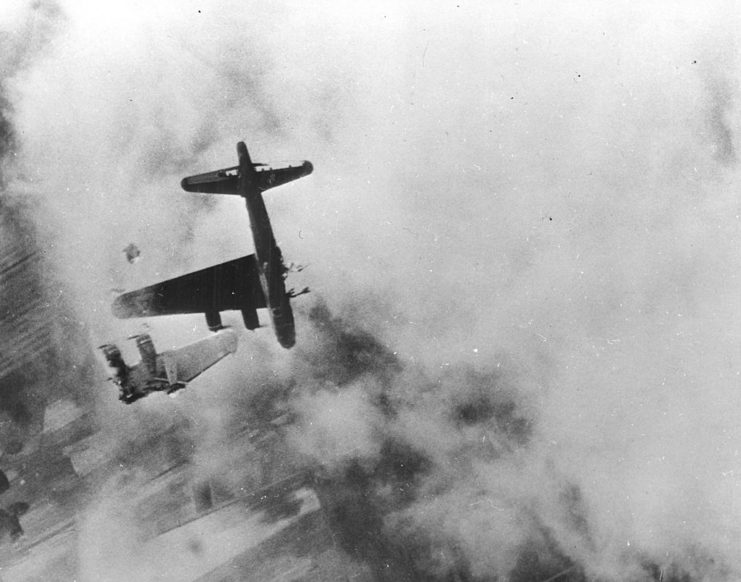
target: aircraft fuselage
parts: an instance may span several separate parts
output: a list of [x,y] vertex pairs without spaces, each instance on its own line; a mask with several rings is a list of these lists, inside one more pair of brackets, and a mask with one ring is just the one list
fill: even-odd
[[180,185],[185,191],[212,194],[238,195],[244,197],[250,221],[255,253],[119,295],[112,304],[114,315],[122,318],[183,313],[204,313],[210,331],[222,330],[221,312],[227,310],[240,310],[246,329],[254,330],[260,326],[257,310],[267,308],[278,342],[285,348],[291,348],[296,342],[295,325],[289,299],[309,291],[307,287],[298,293],[286,291],[284,280],[288,271],[275,240],[263,197],[265,191],[311,174],[314,169],[310,161],[302,160],[274,164],[252,163],[244,142],[238,142],[237,147],[239,162],[237,166],[217,170],[183,178]]
[[111,372],[111,381],[119,387],[119,399],[128,405],[153,392],[161,391],[172,394],[184,388],[188,383],[229,354],[233,354],[237,349],[238,342],[236,334],[232,330],[224,329],[213,335],[178,349],[157,353],[150,336],[145,333],[134,337],[141,356],[141,361],[131,366],[126,365],[118,347],[112,344],[105,344],[100,346]]
[[295,343],[295,323],[284,281],[285,269],[280,248],[276,244],[267,211],[254,167],[244,142],[238,142],[237,147],[239,162],[239,192],[245,199],[251,226],[259,277],[273,327],[279,343],[285,348],[291,348]]

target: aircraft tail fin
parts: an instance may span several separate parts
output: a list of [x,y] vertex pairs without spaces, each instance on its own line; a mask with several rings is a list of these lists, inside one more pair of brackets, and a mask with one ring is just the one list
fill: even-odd
[[244,142],[238,142],[237,147],[239,165],[184,178],[181,182],[181,186],[185,191],[194,192],[219,194],[246,195],[240,187],[240,174],[250,184],[254,184],[261,192],[311,174],[314,166],[309,161],[303,160],[273,164],[253,163]]
[[141,360],[148,370],[150,374],[154,375],[156,371],[156,351],[152,340],[150,334],[140,334],[134,337],[138,351],[140,352]]
[[237,145],[238,161],[238,166],[213,171],[184,178],[181,182],[181,186],[185,191],[207,193],[241,195],[245,194],[240,188],[240,176],[244,177],[254,175],[255,169],[245,143],[240,141]]

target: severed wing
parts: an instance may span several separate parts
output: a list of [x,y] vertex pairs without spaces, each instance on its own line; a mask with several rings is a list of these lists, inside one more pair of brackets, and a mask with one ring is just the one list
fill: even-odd
[[212,314],[229,310],[241,310],[250,311],[266,307],[266,301],[260,284],[255,256],[248,255],[233,260],[120,295],[114,301],[112,305],[113,314],[119,318],[128,318],[191,313],[201,313]]

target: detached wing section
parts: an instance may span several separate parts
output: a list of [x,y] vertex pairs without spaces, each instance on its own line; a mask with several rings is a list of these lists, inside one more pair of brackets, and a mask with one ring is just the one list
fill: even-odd
[[119,318],[128,318],[191,313],[205,313],[210,326],[213,320],[215,329],[220,327],[219,311],[242,310],[245,317],[257,309],[266,307],[266,301],[260,285],[255,255],[249,255],[117,296],[112,306],[113,314]]
[[184,178],[181,182],[181,186],[185,191],[194,192],[238,195],[238,167],[233,167]]

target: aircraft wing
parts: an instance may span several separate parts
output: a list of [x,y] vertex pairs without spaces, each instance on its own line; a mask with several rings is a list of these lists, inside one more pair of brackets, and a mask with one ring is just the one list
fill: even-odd
[[255,255],[248,255],[233,260],[120,295],[114,301],[112,307],[113,314],[119,318],[127,318],[188,313],[210,313],[231,310],[258,309],[266,307],[266,301],[260,285]]

